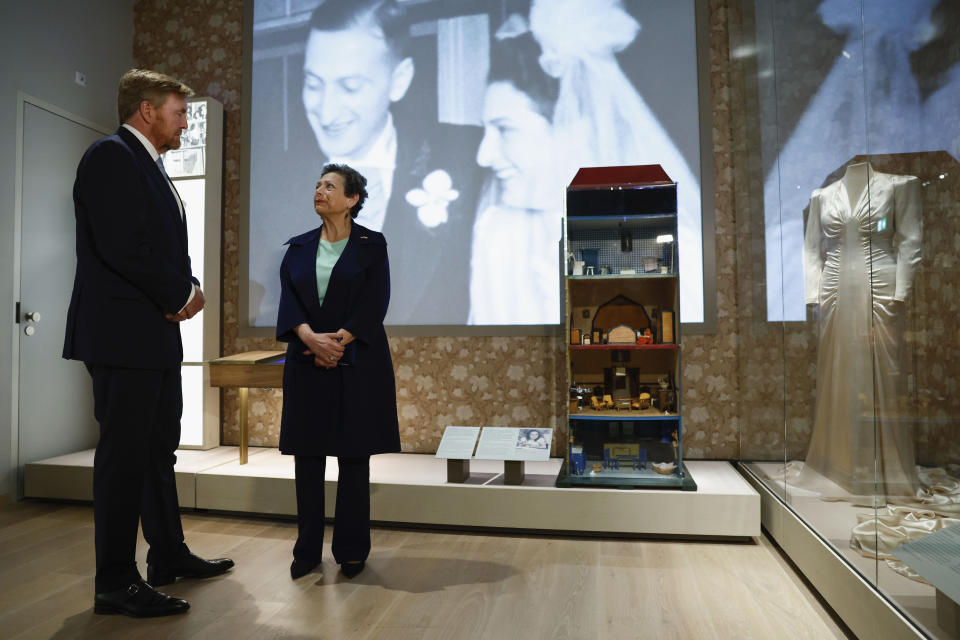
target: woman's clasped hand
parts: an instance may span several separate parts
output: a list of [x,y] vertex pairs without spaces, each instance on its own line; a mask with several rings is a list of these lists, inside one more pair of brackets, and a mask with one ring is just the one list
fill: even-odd
[[335,367],[343,355],[345,346],[341,341],[341,336],[337,333],[316,333],[306,326],[302,326],[297,332],[301,340],[307,347],[303,355],[313,354],[314,358],[314,364],[319,367],[330,368]]

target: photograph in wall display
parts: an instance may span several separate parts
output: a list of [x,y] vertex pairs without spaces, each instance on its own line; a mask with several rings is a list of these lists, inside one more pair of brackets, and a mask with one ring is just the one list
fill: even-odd
[[249,209],[246,318],[250,327],[271,327],[275,324],[279,294],[278,270],[287,239],[303,231],[321,168],[328,162],[345,162],[367,177],[369,196],[356,222],[386,235],[390,262],[391,294],[387,326],[476,325],[553,325],[560,322],[560,249],[564,188],[582,166],[660,164],[678,184],[679,236],[683,322],[703,322],[700,160],[695,0],[660,2],[648,0],[334,0],[281,3],[253,0]]
[[[960,117],[956,116],[960,97],[960,69],[955,42],[960,23],[956,0],[875,0],[865,5],[855,0],[800,0],[775,6],[765,0],[755,0],[758,42],[776,41],[777,57],[766,46],[756,49],[762,104],[767,105],[760,117],[770,125],[763,128],[765,185],[764,190],[767,314],[769,321],[801,321],[806,319],[803,270],[804,214],[813,191],[826,185],[823,178],[855,156],[945,151],[960,160]],[[745,56],[751,52],[744,47],[734,55]]]
[[181,145],[179,149],[167,151],[164,155],[164,168],[170,178],[197,176],[202,176],[205,172],[205,159],[207,116],[207,104],[202,101],[188,101],[186,118],[187,122],[187,129],[181,133]]
[[206,114],[207,106],[205,102],[199,101],[188,102],[187,111],[187,117],[188,129],[181,134],[181,148],[201,148],[205,147],[206,141],[206,129],[207,121]]

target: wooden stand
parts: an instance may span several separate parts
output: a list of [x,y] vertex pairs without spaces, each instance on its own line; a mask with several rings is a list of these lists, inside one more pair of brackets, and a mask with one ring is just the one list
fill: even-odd
[[447,483],[464,483],[470,474],[470,459],[447,459]]
[[240,433],[239,452],[239,464],[243,465],[248,463],[248,391],[248,387],[238,387],[239,414],[239,429]]
[[937,624],[953,638],[960,638],[960,605],[938,589],[936,591],[936,608]]
[[239,465],[248,464],[248,392],[250,387],[269,388],[282,388],[283,363],[282,358],[285,352],[281,351],[254,351],[221,358],[210,361],[209,365],[210,377],[210,385],[214,387],[232,387],[238,389],[240,438],[239,447]]
[[507,485],[522,485],[525,476],[524,471],[524,461],[504,461],[504,467],[505,471],[504,476],[505,478],[504,483]]

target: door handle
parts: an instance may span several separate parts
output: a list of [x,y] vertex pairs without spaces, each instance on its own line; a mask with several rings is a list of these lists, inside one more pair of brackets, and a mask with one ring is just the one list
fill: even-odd
[[23,315],[26,322],[39,322],[41,319],[41,314],[38,312],[28,312]]

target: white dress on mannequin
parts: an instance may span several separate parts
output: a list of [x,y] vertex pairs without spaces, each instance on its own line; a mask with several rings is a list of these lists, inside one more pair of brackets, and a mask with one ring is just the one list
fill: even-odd
[[897,419],[897,396],[905,393],[905,380],[901,380],[903,304],[911,292],[921,244],[921,202],[918,178],[874,172],[868,164],[851,165],[842,179],[813,192],[805,235],[806,303],[819,305],[819,345],[817,361],[817,391],[815,419],[804,475],[812,469],[857,497],[872,497],[876,491],[881,504],[887,496],[913,496],[918,486],[910,421]]

